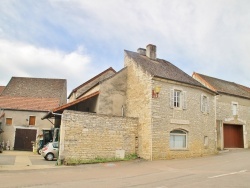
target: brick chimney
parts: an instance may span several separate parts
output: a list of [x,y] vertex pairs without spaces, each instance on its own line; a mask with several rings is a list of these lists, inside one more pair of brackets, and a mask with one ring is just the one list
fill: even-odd
[[146,56],[150,58],[151,59],[155,60],[156,58],[156,46],[151,44],[148,44],[146,47]]
[[138,48],[137,50],[137,54],[138,52],[141,56],[142,55],[146,56],[146,49],[142,48]]

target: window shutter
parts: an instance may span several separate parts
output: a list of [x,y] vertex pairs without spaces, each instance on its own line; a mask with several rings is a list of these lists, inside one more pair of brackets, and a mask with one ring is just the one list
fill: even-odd
[[170,107],[173,108],[174,106],[174,89],[171,89],[170,92]]
[[186,91],[184,91],[182,92],[183,98],[183,103],[182,107],[183,109],[187,109],[187,105],[186,96]]
[[208,96],[207,99],[207,113],[210,113],[210,107],[209,103],[210,101]]
[[200,104],[201,112],[203,112],[203,94],[201,94],[200,102],[201,106]]
[[29,119],[29,125],[35,125],[35,121],[36,117],[34,116],[30,116]]

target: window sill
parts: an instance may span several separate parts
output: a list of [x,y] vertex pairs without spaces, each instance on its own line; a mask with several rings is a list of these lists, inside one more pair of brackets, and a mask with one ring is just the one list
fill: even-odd
[[170,151],[189,151],[189,149],[185,148],[184,148],[180,149],[182,148],[179,149],[175,148],[177,149],[172,149],[174,148],[170,149]]

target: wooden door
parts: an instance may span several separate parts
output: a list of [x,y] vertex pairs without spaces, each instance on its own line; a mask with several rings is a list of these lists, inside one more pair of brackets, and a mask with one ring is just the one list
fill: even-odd
[[224,124],[224,148],[244,148],[243,137],[243,126],[241,125],[234,125]]
[[36,138],[37,130],[31,129],[16,129],[15,140],[14,146],[14,150],[19,150],[32,151],[33,147],[32,149],[32,144],[31,142],[36,140]]

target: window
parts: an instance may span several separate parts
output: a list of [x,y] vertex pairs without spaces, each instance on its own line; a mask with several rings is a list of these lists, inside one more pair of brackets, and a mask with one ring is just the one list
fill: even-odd
[[232,111],[233,115],[238,115],[238,103],[234,102],[232,102]]
[[173,108],[185,109],[187,108],[186,101],[186,91],[184,91],[177,89],[171,89],[170,94],[171,95],[170,98],[170,107]]
[[6,125],[12,125],[12,118],[6,118]]
[[202,94],[201,97],[201,111],[204,113],[209,113],[209,98],[205,95]]
[[208,136],[204,136],[204,146],[207,147],[208,145]]
[[174,107],[180,107],[180,101],[181,91],[175,90],[174,91]]
[[29,116],[29,125],[35,125],[36,116]]
[[187,132],[186,132],[182,130],[174,130],[170,132],[170,148],[173,149],[186,149],[187,147]]

